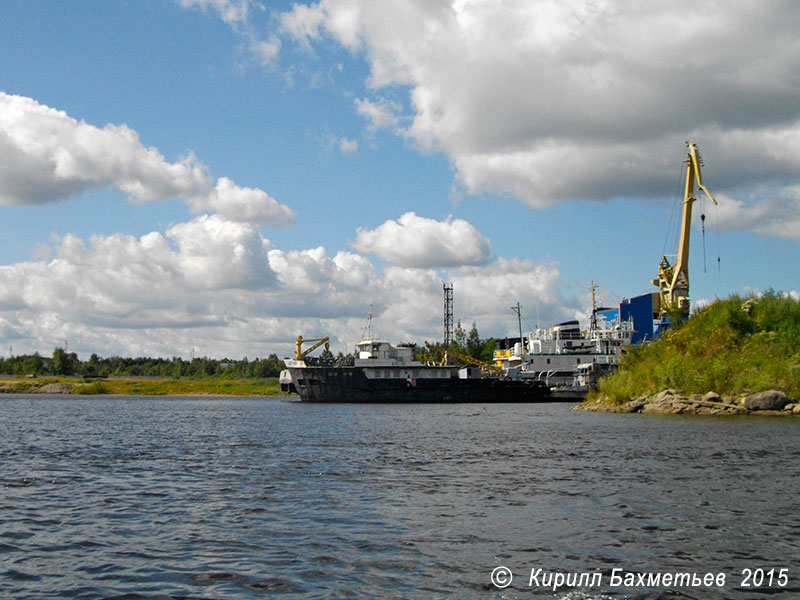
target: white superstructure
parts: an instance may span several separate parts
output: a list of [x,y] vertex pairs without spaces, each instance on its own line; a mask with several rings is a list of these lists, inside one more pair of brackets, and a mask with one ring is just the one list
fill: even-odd
[[618,363],[622,349],[631,344],[634,329],[632,321],[621,321],[618,315],[609,321],[601,314],[597,314],[588,330],[581,330],[579,322],[575,320],[557,324],[548,329],[537,329],[511,348],[496,350],[494,356],[495,364],[502,367],[511,378],[526,378],[531,377],[544,380],[549,386],[569,386],[574,384],[575,377],[579,371],[609,371]]

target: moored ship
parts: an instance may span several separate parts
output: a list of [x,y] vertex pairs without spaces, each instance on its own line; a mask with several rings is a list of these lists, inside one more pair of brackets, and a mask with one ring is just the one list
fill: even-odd
[[401,403],[463,403],[470,402],[493,403],[550,401],[549,389],[542,381],[512,379],[473,368],[461,368],[445,364],[425,364],[415,359],[413,346],[394,346],[383,340],[370,338],[357,343],[355,356],[337,360],[304,356],[298,349],[297,357],[284,359],[286,368],[281,374],[281,387],[283,391],[296,392],[304,402]]
[[633,320],[620,320],[619,310],[601,309],[593,312],[592,322],[588,330],[582,331],[577,320],[559,323],[548,329],[537,329],[521,341],[517,341],[509,348],[501,348],[495,351],[494,360],[510,378],[542,380],[548,387],[586,388],[598,377],[615,369],[623,350],[631,344],[635,332]]

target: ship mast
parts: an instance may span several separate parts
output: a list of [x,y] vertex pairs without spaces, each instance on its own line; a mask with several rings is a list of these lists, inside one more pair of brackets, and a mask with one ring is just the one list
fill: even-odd
[[362,333],[362,340],[373,340],[373,330],[372,326],[373,316],[373,306],[371,303],[369,307],[369,312],[367,318],[367,323]]
[[517,302],[516,306],[509,307],[518,315],[518,321],[520,341],[521,354],[524,355],[525,353],[525,341],[523,337],[522,331],[521,320],[521,307],[519,302]]

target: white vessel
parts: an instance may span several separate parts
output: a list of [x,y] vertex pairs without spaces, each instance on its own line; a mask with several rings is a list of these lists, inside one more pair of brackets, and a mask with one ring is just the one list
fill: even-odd
[[511,347],[498,349],[494,354],[495,364],[503,368],[509,378],[532,378],[543,381],[548,387],[587,387],[597,377],[614,369],[624,347],[631,345],[634,329],[633,320],[621,321],[618,311],[594,310],[591,324],[587,330],[581,330],[579,322],[575,320],[559,323],[548,329],[537,329]]

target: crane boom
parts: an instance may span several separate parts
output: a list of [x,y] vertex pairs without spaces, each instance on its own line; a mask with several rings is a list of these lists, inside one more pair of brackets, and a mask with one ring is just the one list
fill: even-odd
[[[329,350],[329,337],[317,338],[304,338],[301,334],[296,341],[296,359],[300,360],[316,349],[324,344],[325,346],[325,350]],[[317,342],[305,350],[302,350],[302,344],[305,342]]]
[[440,352],[443,356],[444,363],[448,355],[452,355],[465,363],[480,367],[482,371],[486,371],[494,373],[502,373],[503,369],[500,367],[475,358],[471,356],[457,351],[451,348],[447,348],[431,344],[426,342],[426,346],[433,352]]
[[667,255],[663,256],[658,268],[658,277],[651,282],[659,288],[659,313],[662,318],[672,309],[679,309],[688,313],[689,307],[689,279],[688,268],[692,205],[696,201],[695,189],[702,190],[712,201],[716,205],[717,201],[702,182],[701,171],[702,162],[697,146],[692,142],[687,142],[688,151],[685,187],[680,237],[675,263],[671,264]]

